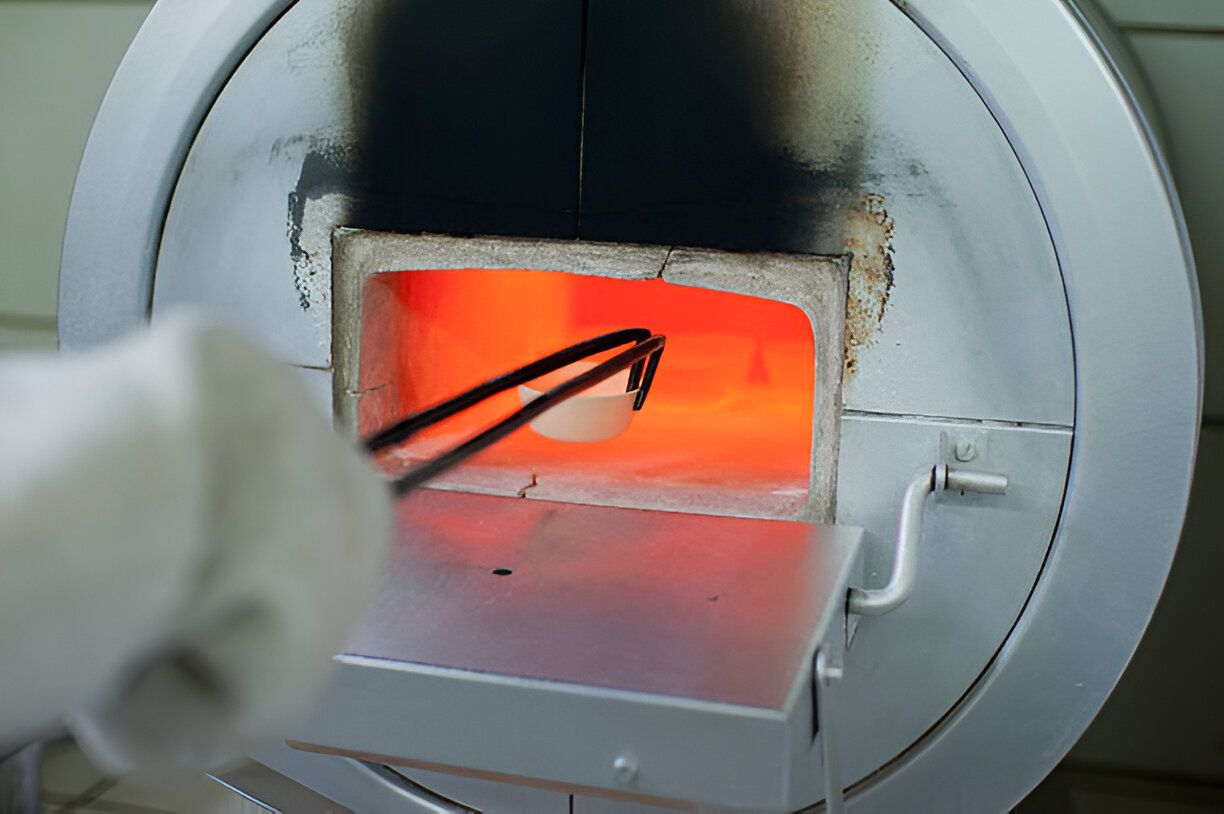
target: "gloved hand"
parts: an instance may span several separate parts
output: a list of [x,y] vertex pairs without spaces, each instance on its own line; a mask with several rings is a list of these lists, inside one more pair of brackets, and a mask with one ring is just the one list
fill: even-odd
[[227,331],[181,317],[106,350],[70,357],[0,361],[0,736],[0,743],[28,737],[64,718],[91,756],[110,771],[208,768],[289,727],[305,714],[327,676],[330,660],[367,604],[389,540],[391,494],[379,476],[315,409],[293,371]]

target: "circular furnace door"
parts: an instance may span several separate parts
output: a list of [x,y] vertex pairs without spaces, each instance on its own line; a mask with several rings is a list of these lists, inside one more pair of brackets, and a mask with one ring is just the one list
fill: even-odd
[[1011,145],[970,83],[910,19],[886,0],[624,2],[539,0],[491,10],[482,3],[300,0],[287,9],[234,71],[199,130],[173,194],[155,275],[153,318],[179,305],[204,305],[253,333],[331,396],[331,231],[339,225],[395,231],[494,234],[853,255],[848,301],[836,521],[868,530],[867,587],[888,579],[900,496],[914,473],[941,462],[1008,475],[1008,496],[934,497],[927,508],[914,595],[897,611],[858,623],[838,700],[845,712],[845,777],[852,783],[886,767],[941,720],[984,672],[1020,614],[1043,564],[1063,499],[1073,432],[1075,371],[1064,286],[1043,214]]

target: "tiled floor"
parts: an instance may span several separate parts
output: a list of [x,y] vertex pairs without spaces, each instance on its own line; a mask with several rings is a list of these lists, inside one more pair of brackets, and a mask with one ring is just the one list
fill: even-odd
[[[43,814],[267,814],[265,809],[203,777],[154,788],[127,780],[114,783],[105,779],[73,745],[63,744],[48,748],[42,767]],[[1062,765],[1015,810],[1015,814],[1210,814],[1224,811],[1224,786],[1136,776],[1092,768]]]
[[205,777],[177,779],[174,783],[156,787],[127,780],[116,782],[109,780],[96,770],[76,747],[70,744],[61,744],[49,748],[44,758],[41,776],[42,788],[43,814],[113,814],[120,812],[127,814],[267,814],[265,809],[250,802]]

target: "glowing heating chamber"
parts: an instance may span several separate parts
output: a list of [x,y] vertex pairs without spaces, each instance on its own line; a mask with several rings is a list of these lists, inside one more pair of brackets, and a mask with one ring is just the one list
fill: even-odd
[[[363,435],[512,368],[574,342],[620,328],[643,325],[669,339],[648,403],[621,437],[592,444],[559,443],[524,429],[431,483],[434,488],[592,504],[769,518],[827,519],[831,511],[840,387],[844,271],[836,259],[787,255],[750,255],[575,243],[351,234],[341,236],[338,247],[337,330],[353,337],[341,400],[352,404],[339,412]],[[414,438],[379,461],[388,474],[399,473],[463,440],[520,406],[513,389]],[[440,240],[450,251],[436,252]]]

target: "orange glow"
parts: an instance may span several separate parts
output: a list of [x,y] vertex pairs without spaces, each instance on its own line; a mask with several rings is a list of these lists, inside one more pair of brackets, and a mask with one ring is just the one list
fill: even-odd
[[[806,499],[809,483],[815,363],[812,330],[806,314],[794,306],[769,300],[676,285],[659,280],[629,281],[545,271],[465,269],[384,273],[371,277],[364,290],[359,431],[364,434],[567,344],[618,328],[642,326],[667,336],[667,348],[646,405],[623,435],[598,444],[569,444],[545,439],[525,428],[439,480],[437,486],[512,494],[534,482],[532,496],[553,499],[779,517],[799,511]],[[385,461],[392,470],[437,453],[520,406],[513,390],[418,437]]]

